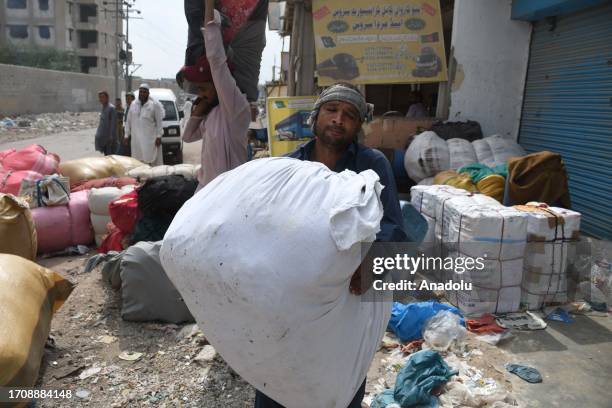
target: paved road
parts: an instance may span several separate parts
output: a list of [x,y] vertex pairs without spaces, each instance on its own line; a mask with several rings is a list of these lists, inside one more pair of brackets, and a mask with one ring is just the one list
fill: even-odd
[[[15,148],[19,149],[32,144],[39,144],[49,151],[58,154],[62,161],[94,156],[102,155],[94,150],[94,142],[95,128],[61,133],[6,143],[2,143],[0,138],[0,151],[11,148]],[[196,143],[184,144],[184,163],[199,164],[200,160],[201,141]]]

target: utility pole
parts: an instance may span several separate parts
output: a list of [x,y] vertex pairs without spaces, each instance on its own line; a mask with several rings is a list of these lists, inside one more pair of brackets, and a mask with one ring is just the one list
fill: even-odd
[[120,94],[119,91],[119,46],[120,36],[119,23],[120,19],[119,10],[119,4],[120,0],[115,0],[115,61],[114,68],[115,90],[114,98],[118,98]]
[[125,15],[126,23],[126,51],[125,74],[125,79],[126,85],[125,89],[127,93],[131,91],[131,79],[129,71],[131,60],[130,56],[131,54],[130,50],[131,46],[129,42],[129,7],[130,7],[129,3],[126,3],[126,11]]

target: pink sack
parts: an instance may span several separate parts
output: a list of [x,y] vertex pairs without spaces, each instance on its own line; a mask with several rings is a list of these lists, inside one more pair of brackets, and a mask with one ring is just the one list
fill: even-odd
[[39,253],[48,253],[62,250],[70,246],[79,245],[88,245],[94,240],[94,235],[90,220],[90,213],[88,203],[88,191],[81,191],[70,195],[70,204],[62,206],[42,207],[31,210],[37,232]]
[[7,156],[11,154],[16,152],[16,149],[14,148],[10,148],[10,149],[2,151],[0,151],[0,163],[1,165],[1,161]]
[[3,157],[0,156],[0,165],[8,170],[13,170],[17,171],[22,170],[31,170],[45,175],[57,173],[60,160],[59,156],[53,153],[49,153],[40,145],[33,144],[21,150],[10,153]]
[[90,211],[88,203],[89,190],[84,190],[70,194],[69,210],[72,222],[71,227],[72,245],[90,245],[94,240],[94,231],[90,219]]
[[4,169],[0,166],[0,192],[8,194],[18,195],[20,190],[22,180],[30,180],[34,181],[42,179],[44,176],[38,172],[30,171],[16,171]]

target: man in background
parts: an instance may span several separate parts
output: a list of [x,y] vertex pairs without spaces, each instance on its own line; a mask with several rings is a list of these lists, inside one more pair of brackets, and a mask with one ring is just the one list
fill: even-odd
[[115,108],[117,115],[117,142],[118,140],[116,154],[122,155],[126,155],[125,151],[126,146],[123,142],[124,138],[124,133],[125,111],[123,107],[121,98],[116,98],[115,103]]
[[124,140],[131,138],[131,156],[145,163],[154,166],[163,165],[162,145],[164,109],[160,103],[149,96],[149,84],[142,84],[139,89],[139,94],[138,99],[131,104],[127,117]]
[[107,91],[102,91],[98,93],[98,95],[102,108],[100,115],[99,122],[95,137],[95,150],[107,155],[115,154],[118,139],[117,138],[117,114],[114,106],[109,103],[109,95]]

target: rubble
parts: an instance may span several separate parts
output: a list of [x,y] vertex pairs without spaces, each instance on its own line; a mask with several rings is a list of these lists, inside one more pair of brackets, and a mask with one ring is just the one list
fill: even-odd
[[62,113],[50,113],[25,115],[13,117],[6,117],[0,120],[0,132],[3,142],[9,142],[28,139],[51,134],[88,129],[97,127],[99,118],[99,112],[64,112]]

